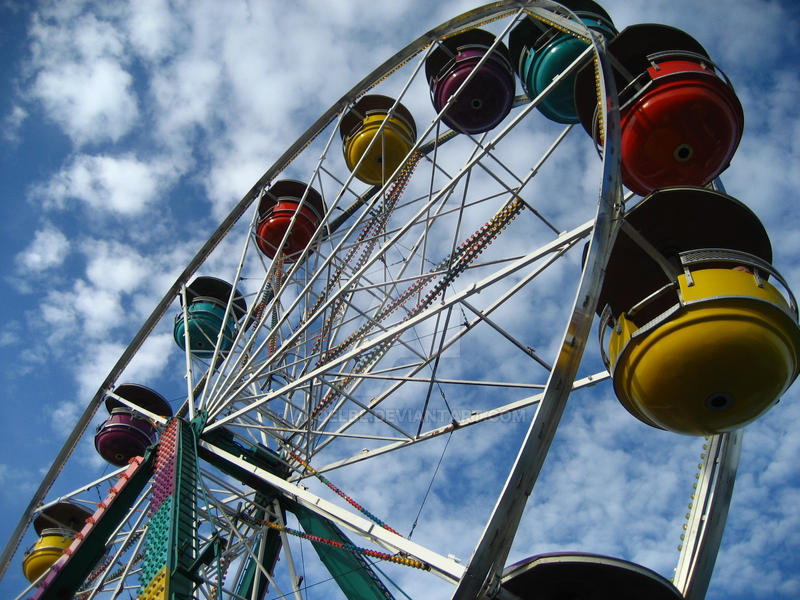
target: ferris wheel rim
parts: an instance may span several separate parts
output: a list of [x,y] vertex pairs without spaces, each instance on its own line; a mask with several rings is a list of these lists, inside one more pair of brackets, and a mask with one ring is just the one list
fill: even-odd
[[[153,310],[101,384],[66,440],[25,510],[0,555],[0,579],[4,574],[23,537],[25,528],[30,521],[77,444],[79,438],[84,434],[107,392],[121,374],[159,320],[165,315],[176,296],[224,236],[229,232],[255,200],[261,188],[288,165],[300,149],[312,139],[348,104],[367,91],[366,82],[388,75],[398,61],[405,56],[398,53],[383,62],[345,94],[308,128],[259,179],[230,212],[173,283]],[[468,12],[424,34],[400,52],[413,56],[438,37],[440,31],[467,27],[476,20],[485,17],[480,8]],[[515,0],[499,0],[484,7],[489,9],[485,16],[496,14],[516,4]]]
[[[257,198],[266,184],[287,167],[302,148],[308,145],[344,108],[411,58],[421,52],[436,40],[446,35],[470,28],[493,18],[501,18],[514,12],[521,13],[523,9],[514,0],[503,0],[465,13],[431,30],[382,63],[344,95],[307,129],[260,178],[232,210],[171,286],[108,374],[81,416],[33,497],[5,548],[0,563],[0,573],[5,571],[23,535],[25,526],[36,512],[45,496],[74,449],[80,437],[84,435],[97,409],[112,389],[113,385],[160,319],[164,317],[175,298],[217,245],[228,233]],[[548,1],[532,0],[526,4],[533,6],[554,4]]]
[[[382,77],[394,70],[395,66],[389,67],[390,61],[400,61],[407,52],[416,44],[422,44],[433,32],[441,30],[444,25],[432,30],[381,65],[338,101],[299,138],[259,180],[232,211],[209,240],[187,266],[148,319],[143,327],[125,351],[123,356],[106,379],[87,410],[94,404],[98,404],[109,391],[111,386],[128,363],[120,364],[128,353],[132,356],[138,349],[157,321],[166,314],[177,293],[188,283],[188,279],[196,272],[216,246],[227,234],[275,176],[284,171],[300,151],[312,141],[359,95],[369,90],[374,84],[368,86],[364,83],[372,77]],[[477,20],[494,15],[508,16],[504,12],[513,12],[508,7],[512,5],[516,8],[518,2],[506,1],[483,7],[488,12],[477,14],[481,9],[476,9],[448,22],[449,31],[453,32],[469,26]],[[613,153],[615,146],[612,136],[606,135],[605,151]],[[416,55],[438,38],[435,38],[415,50],[405,61]],[[614,203],[619,203],[619,197],[612,199],[609,194],[606,198],[607,208],[611,208]],[[208,430],[218,429],[224,426],[224,421],[216,424],[211,422]],[[527,5],[535,6],[552,4],[548,2],[538,2],[534,0]],[[593,269],[601,271],[602,265],[596,261],[592,261]],[[596,234],[596,218],[590,226],[590,230]],[[584,385],[589,385],[599,380],[590,378]],[[336,468],[336,465],[328,465],[320,471]],[[154,319],[156,312],[164,305],[163,311]],[[133,344],[140,337],[139,345],[133,348]],[[87,427],[92,415],[90,413],[86,421]],[[583,336],[584,344],[589,333]],[[607,114],[604,123],[609,123]],[[385,338],[391,337],[390,333],[386,333]],[[113,378],[114,370],[119,370]],[[574,384],[574,376],[569,383]],[[68,454],[61,463],[66,461]],[[6,565],[0,565],[4,569]]]

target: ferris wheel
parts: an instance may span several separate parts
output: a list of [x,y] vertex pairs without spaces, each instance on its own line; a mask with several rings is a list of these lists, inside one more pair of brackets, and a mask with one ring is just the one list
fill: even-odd
[[[313,579],[328,579],[345,599],[408,597],[399,581],[422,581],[454,598],[703,598],[709,583],[735,479],[743,426],[767,411],[799,373],[800,335],[795,298],[771,262],[770,240],[754,212],[724,191],[719,180],[741,138],[743,115],[731,83],[697,40],[672,27],[648,24],[617,31],[611,16],[593,1],[496,2],[456,17],[418,38],[368,75],[311,125],[258,180],[178,277],[96,393],[41,485],[3,554],[2,569],[18,561],[31,583],[20,598],[331,598]],[[631,416],[655,428],[708,438],[673,582],[634,562],[580,551],[541,553],[508,566],[512,543],[570,396],[607,380]],[[508,455],[506,478],[469,541],[471,555],[456,559],[448,535],[425,534],[425,505],[450,441],[474,432]],[[183,401],[175,411],[162,392],[126,378],[126,369],[151,334],[171,333]],[[108,475],[71,490],[58,486],[58,476],[84,438],[114,467]],[[560,178],[559,164],[596,148],[594,192]],[[592,373],[580,369],[598,315],[600,349]],[[480,479],[486,445],[476,444],[464,476]],[[38,539],[24,554],[16,550],[31,523]],[[109,412],[97,429],[89,426],[98,410]]]

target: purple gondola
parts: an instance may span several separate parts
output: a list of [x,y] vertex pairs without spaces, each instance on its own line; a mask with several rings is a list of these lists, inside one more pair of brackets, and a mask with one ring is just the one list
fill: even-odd
[[[115,466],[125,466],[133,457],[143,455],[146,448],[157,442],[157,431],[150,419],[111,396],[107,396],[105,403],[110,415],[108,419],[98,427],[94,440],[96,450],[106,460]],[[163,397],[153,390],[140,384],[120,384],[115,391],[117,395],[154,414],[167,417],[172,416],[172,409]]]

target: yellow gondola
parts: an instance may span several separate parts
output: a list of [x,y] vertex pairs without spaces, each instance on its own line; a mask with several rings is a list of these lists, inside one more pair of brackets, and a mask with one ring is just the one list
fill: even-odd
[[75,533],[83,527],[86,519],[92,515],[92,511],[70,502],[60,502],[43,510],[34,520],[34,528],[39,536],[33,547],[26,552],[22,565],[24,575],[30,582],[34,582],[46,572],[62,555],[64,551],[72,544]]
[[[649,425],[681,433],[698,435],[719,433],[739,428],[767,411],[796,378],[800,364],[800,331],[794,297],[777,271],[771,265],[771,248],[765,230],[753,213],[734,198],[702,188],[670,188],[653,193],[628,213],[626,224],[613,249],[601,297],[603,307],[601,336],[611,324],[607,361],[618,399],[629,412]],[[768,278],[783,288],[783,293]]]
[[416,139],[416,127],[411,113],[399,102],[391,112],[395,99],[379,95],[366,95],[353,105],[342,118],[340,126],[345,161],[349,170],[354,171],[357,178],[370,185],[378,185],[384,183],[401,164],[413,146]]

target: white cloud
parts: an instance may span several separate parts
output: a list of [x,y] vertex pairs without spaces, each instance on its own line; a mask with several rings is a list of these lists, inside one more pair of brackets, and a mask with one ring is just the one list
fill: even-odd
[[116,141],[130,129],[138,114],[137,104],[131,90],[132,77],[116,63],[108,60],[98,60],[89,65],[79,64],[65,65],[58,71],[47,71],[39,74],[33,92],[44,104],[50,116],[78,145],[109,140]]
[[85,407],[85,402],[74,401],[76,402],[63,401],[56,404],[51,408],[50,415],[50,425],[56,433],[66,436],[70,433]]
[[48,184],[35,190],[33,196],[43,198],[46,206],[64,208],[69,200],[76,199],[85,203],[93,210],[125,216],[134,216],[141,213],[158,199],[165,191],[168,181],[164,167],[157,162],[149,163],[143,162],[132,155],[128,154],[120,157],[80,155],[74,158],[72,162],[51,178]]
[[176,356],[177,347],[171,333],[163,333],[149,336],[133,359],[124,376],[125,380],[146,384],[161,375],[166,367],[169,359]]
[[20,340],[18,329],[19,329],[18,324],[14,323],[8,326],[12,330],[6,329],[0,333],[0,347],[8,346],[16,343]]
[[95,288],[120,293],[134,293],[147,276],[150,269],[149,261],[143,257],[133,248],[114,241],[92,240],[81,244],[81,250],[87,258],[86,272],[88,280]]
[[230,148],[227,157],[220,156],[215,165],[210,171],[206,188],[212,203],[212,213],[217,219],[221,219],[228,214],[236,202],[243,196],[243,192],[247,187],[248,183],[257,180],[263,172],[265,166],[254,155],[239,148]]
[[[78,373],[77,379],[78,385],[77,397],[87,399],[92,397],[112,368],[121,356],[126,347],[124,343],[99,341],[92,344],[80,358],[76,366]],[[175,344],[170,334],[158,334],[150,336],[126,369],[119,381],[146,384],[163,373],[169,358],[175,356]]]
[[221,66],[210,56],[194,56],[188,55],[171,61],[162,68],[154,72],[151,81],[151,93],[159,108],[156,126],[165,144],[175,151],[186,151],[181,145],[191,143],[190,135],[212,126],[218,108],[221,80]]
[[128,6],[129,13],[127,23],[130,33],[130,40],[136,50],[143,56],[152,61],[156,61],[168,56],[176,43],[182,19],[178,16],[171,13],[169,3],[165,0],[140,0],[132,3]]
[[39,307],[39,317],[47,326],[47,339],[52,349],[60,348],[69,351],[64,345],[80,341],[93,343],[102,338],[119,325],[122,312],[121,298],[118,293],[92,287],[82,280],[77,280],[71,290],[52,291],[44,298]]
[[[104,20],[102,11],[86,11],[86,7],[79,2],[70,3],[50,3],[34,14],[29,31],[34,64],[50,67],[60,63],[65,59],[76,60],[82,59],[91,60],[103,57],[123,57],[125,50],[123,39],[111,20]],[[61,51],[62,55],[53,55],[51,51],[55,49]],[[113,18],[113,14],[109,13],[105,16]]]
[[25,469],[15,466],[7,464],[0,464],[0,495],[2,495],[4,500],[7,500],[9,496],[20,494],[31,494],[36,488],[37,482],[32,473]]
[[91,340],[92,344],[109,340],[118,329],[143,320],[166,287],[156,287],[155,283],[171,279],[173,254],[169,254],[161,260],[144,256],[135,249],[115,241],[95,240],[85,240],[78,246],[86,261],[85,278],[72,279],[70,288],[49,291],[40,304],[38,317],[47,325],[47,335],[53,349],[71,341],[83,340],[83,348],[75,357],[82,357],[86,351],[85,344]]
[[37,18],[31,28],[33,57],[31,67],[35,75],[30,91],[33,98],[42,102],[48,117],[61,127],[76,145],[105,141],[117,141],[130,130],[138,117],[138,103],[133,88],[133,79],[121,60],[124,48],[120,35],[112,23],[100,20],[92,14],[75,17]]
[[71,303],[68,296],[58,293],[50,293],[38,306],[38,316],[42,322],[48,325],[47,335],[45,339],[50,345],[58,345],[68,340],[69,336],[75,332],[78,322],[78,315]]
[[105,336],[109,331],[120,324],[120,319],[123,313],[119,294],[109,290],[99,289],[87,285],[82,281],[77,281],[71,298],[64,298],[72,303],[80,318],[82,334],[92,338],[98,339]]
[[27,117],[29,113],[21,106],[15,104],[3,120],[3,130],[2,134],[4,139],[12,143],[18,141],[18,131]]
[[15,261],[23,273],[38,273],[61,266],[70,251],[70,243],[66,236],[57,228],[47,223],[43,228],[36,231],[30,245],[15,257]]
[[104,342],[98,341],[87,348],[85,353],[80,362],[80,367],[76,378],[78,383],[77,398],[87,399],[91,398],[119,358],[125,348],[125,344],[113,342]]

